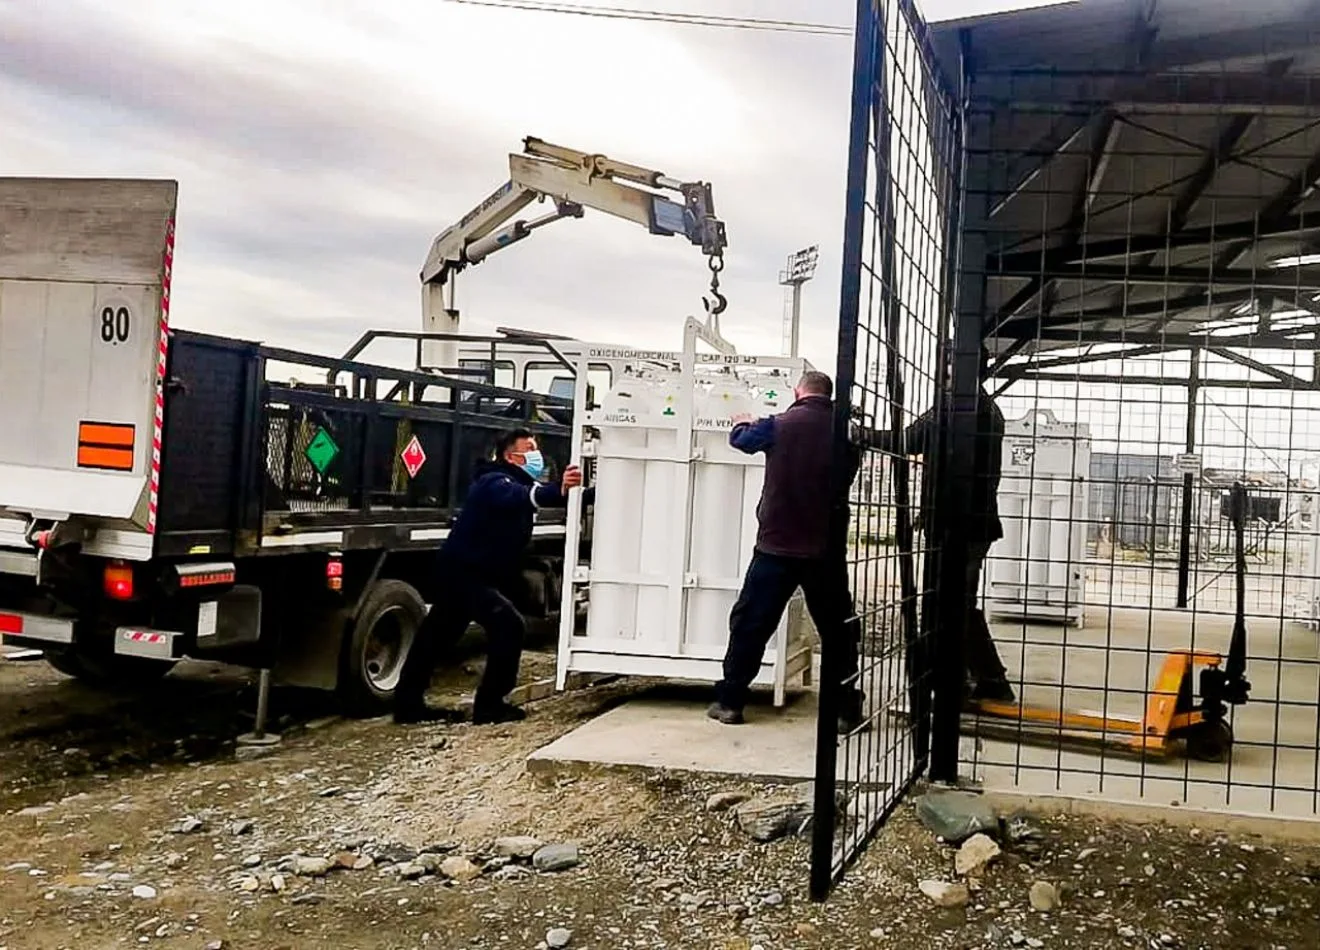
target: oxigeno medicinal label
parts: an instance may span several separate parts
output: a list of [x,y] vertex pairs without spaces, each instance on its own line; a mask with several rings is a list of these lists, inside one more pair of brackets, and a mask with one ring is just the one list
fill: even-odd
[[[660,361],[677,362],[681,360],[682,354],[671,351],[649,351],[612,347],[597,347],[588,349],[588,357],[599,359]],[[749,356],[703,353],[695,355],[695,360],[698,364],[737,365],[751,366],[760,364],[760,358],[756,356]]]

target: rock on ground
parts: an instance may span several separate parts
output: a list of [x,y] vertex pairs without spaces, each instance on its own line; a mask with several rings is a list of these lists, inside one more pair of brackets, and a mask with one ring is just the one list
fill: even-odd
[[426,867],[417,862],[406,862],[396,866],[397,873],[405,880],[414,880],[421,877],[429,872]]
[[720,812],[727,811],[751,798],[750,794],[734,790],[723,790],[714,793],[708,797],[705,806],[706,810],[712,812]]
[[457,856],[451,856],[444,859],[439,866],[440,873],[446,878],[460,882],[465,882],[473,880],[482,875],[482,869],[465,857]]
[[559,950],[566,947],[570,944],[572,937],[572,932],[563,927],[558,927],[547,931],[545,938],[546,945],[554,950]]
[[[755,840],[765,843],[789,836],[803,833],[810,825],[814,809],[814,787],[812,783],[803,783],[783,792],[777,792],[749,799],[734,807],[733,812],[740,828]],[[836,817],[842,820],[847,806],[847,797],[840,791],[836,797]]]
[[985,833],[977,833],[964,842],[955,856],[955,871],[962,876],[978,877],[982,876],[990,863],[994,861],[1001,853],[999,845]]
[[945,907],[959,907],[968,903],[970,895],[966,886],[962,884],[931,880],[923,880],[919,885],[919,889],[938,906]]
[[1054,910],[1059,905],[1059,894],[1057,888],[1049,882],[1037,881],[1030,887],[1029,898],[1032,907],[1039,912],[1048,912]]
[[934,833],[950,843],[958,844],[978,833],[998,833],[998,819],[993,809],[983,797],[974,793],[959,791],[933,790],[921,796],[917,804],[918,814],[923,824]]
[[497,856],[521,859],[529,859],[544,846],[543,842],[533,836],[521,835],[496,838],[493,845],[494,852]]
[[331,870],[333,863],[328,859],[320,857],[300,857],[295,860],[293,869],[297,875],[310,877],[323,876]]
[[576,866],[580,863],[580,858],[578,846],[572,843],[546,845],[535,852],[533,859],[533,866],[536,870],[544,872],[552,872],[566,870]]

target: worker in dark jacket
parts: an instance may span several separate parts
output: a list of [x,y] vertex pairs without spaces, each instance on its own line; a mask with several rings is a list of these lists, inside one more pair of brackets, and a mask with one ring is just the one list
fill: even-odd
[[[967,612],[964,644],[971,699],[1012,702],[1016,699],[978,599],[981,571],[991,545],[1005,535],[996,503],[1002,468],[1002,446],[1005,428],[1004,418],[991,395],[982,388],[977,397],[972,481],[970,486],[954,486],[954,490],[967,492],[967,519],[958,528],[957,536],[967,544],[967,568],[959,598]],[[940,435],[936,408],[930,409],[905,429],[901,454],[929,457]],[[892,432],[860,428],[854,430],[854,440],[867,447],[898,453]],[[923,507],[935,499],[934,465],[923,465]],[[982,378],[988,374],[988,352],[982,351]],[[928,597],[925,613],[929,616],[935,607]]]
[[[440,650],[459,639],[472,621],[484,628],[489,646],[486,668],[473,701],[473,722],[478,724],[516,721],[525,718],[525,712],[505,701],[517,681],[526,623],[506,593],[520,583],[522,558],[531,537],[536,509],[565,506],[569,492],[583,483],[579,467],[567,466],[558,485],[540,482],[546,466],[533,434],[524,428],[503,434],[497,443],[494,459],[479,464],[462,510],[438,556],[438,582],[431,609],[413,641],[395,692],[395,722],[408,723],[451,718],[447,712],[428,708],[423,700]],[[593,500],[590,488],[583,499],[588,505]]]
[[[745,454],[766,453],[765,477],[758,512],[759,527],[756,545],[740,594],[730,614],[730,637],[715,701],[708,710],[709,717],[728,725],[742,724],[750,685],[759,672],[766,648],[794,592],[800,587],[825,649],[839,651],[840,683],[849,683],[840,702],[839,729],[851,732],[862,720],[861,694],[851,682],[857,673],[860,623],[855,616],[842,544],[830,544],[832,523],[836,521],[832,475],[834,453],[832,383],[827,375],[813,371],[805,373],[795,389],[795,403],[782,414],[757,420],[740,416],[730,434],[730,444]],[[823,685],[841,689],[838,683]]]

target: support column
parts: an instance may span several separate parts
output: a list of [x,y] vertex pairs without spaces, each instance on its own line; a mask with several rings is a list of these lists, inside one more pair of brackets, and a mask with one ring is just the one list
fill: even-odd
[[[1187,471],[1183,476],[1176,607],[1184,609],[1188,606],[1190,571],[1190,554],[1193,511],[1193,493],[1195,489],[1195,475]],[[1200,364],[1203,351],[1198,347],[1191,347],[1190,352],[1190,364],[1187,388],[1188,396],[1185,441],[1185,452],[1190,455],[1196,452],[1196,426],[1200,387]]]

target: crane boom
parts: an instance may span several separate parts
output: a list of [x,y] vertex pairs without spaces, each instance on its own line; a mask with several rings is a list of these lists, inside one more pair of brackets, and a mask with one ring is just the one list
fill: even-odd
[[[420,275],[423,286],[425,330],[452,332],[458,331],[455,289],[456,275],[467,266],[479,263],[494,252],[522,240],[539,228],[566,217],[582,217],[587,207],[634,222],[661,236],[683,235],[707,256],[712,276],[712,301],[706,301],[708,311],[717,314],[725,308],[718,281],[727,242],[724,223],[715,216],[711,186],[704,182],[682,182],[651,169],[552,144],[530,136],[523,141],[523,152],[509,155],[510,177],[506,183],[434,239]],[[531,205],[548,199],[554,204],[554,210],[529,220],[519,216]],[[673,192],[680,200],[670,199],[663,192]]]

